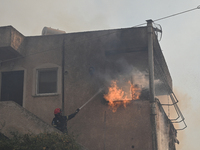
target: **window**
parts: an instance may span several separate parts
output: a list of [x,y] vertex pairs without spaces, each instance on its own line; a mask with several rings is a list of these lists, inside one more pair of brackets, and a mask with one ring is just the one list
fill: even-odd
[[44,94],[53,93],[57,93],[57,70],[59,69],[55,68],[51,68],[53,69],[41,69],[37,70],[37,94]]

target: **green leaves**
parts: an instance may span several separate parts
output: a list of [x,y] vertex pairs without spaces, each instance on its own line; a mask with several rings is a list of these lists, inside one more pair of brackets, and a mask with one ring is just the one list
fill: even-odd
[[73,135],[62,134],[56,133],[42,133],[37,135],[29,134],[21,135],[17,134],[13,134],[13,138],[9,139],[3,138],[0,139],[0,149],[3,150],[80,150],[81,148],[82,147],[78,144],[76,142]]

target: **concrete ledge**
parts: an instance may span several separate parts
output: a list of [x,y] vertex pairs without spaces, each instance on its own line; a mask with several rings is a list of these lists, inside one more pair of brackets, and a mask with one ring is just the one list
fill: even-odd
[[6,26],[4,27],[0,27],[0,56],[0,60],[6,60],[15,58],[20,57],[24,56],[23,55],[22,49],[20,47],[22,43],[23,42],[25,37],[19,32],[14,28],[11,26]]
[[16,103],[12,101],[3,101],[1,102],[0,103],[0,132],[4,134],[5,136],[10,137],[11,137],[11,132],[18,132],[22,134],[28,134],[26,133],[37,134],[47,132],[61,132],[49,124],[45,122],[39,118],[35,115],[28,111],[27,110]]

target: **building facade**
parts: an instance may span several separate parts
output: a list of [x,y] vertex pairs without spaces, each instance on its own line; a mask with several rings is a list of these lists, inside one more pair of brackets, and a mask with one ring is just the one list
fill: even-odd
[[[112,81],[124,82],[129,81],[133,84],[137,85],[142,89],[148,89],[149,78],[148,61],[148,38],[147,27],[130,28],[74,33],[65,33],[53,35],[46,35],[25,37],[10,25],[5,27],[0,27],[0,49],[1,101],[14,101],[26,109],[46,122],[50,124],[54,116],[53,112],[55,108],[62,108],[65,115],[69,115],[88,101],[93,95],[97,94],[89,103],[82,108],[77,116],[68,122],[68,131],[76,135],[78,142],[89,149],[103,150],[117,149],[115,150],[130,149],[153,149],[152,125],[151,118],[152,114],[151,109],[151,103],[148,98],[148,94],[141,94],[140,98],[134,100],[130,99],[130,103],[125,107],[119,106],[116,112],[112,111],[104,97],[107,93]],[[156,141],[158,149],[175,150],[176,130],[163,109],[160,101],[156,101],[155,109],[156,111]],[[172,91],[172,80],[159,44],[156,35],[153,35],[155,82],[156,95],[169,95]],[[96,94],[101,87],[104,90]]]

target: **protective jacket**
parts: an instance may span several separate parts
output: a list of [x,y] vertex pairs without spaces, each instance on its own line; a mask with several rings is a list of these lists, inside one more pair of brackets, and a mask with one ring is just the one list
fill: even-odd
[[67,133],[67,121],[68,121],[73,118],[75,117],[75,116],[78,112],[77,110],[76,112],[70,115],[66,116],[58,115],[56,114],[52,121],[52,125],[59,130],[63,132]]

